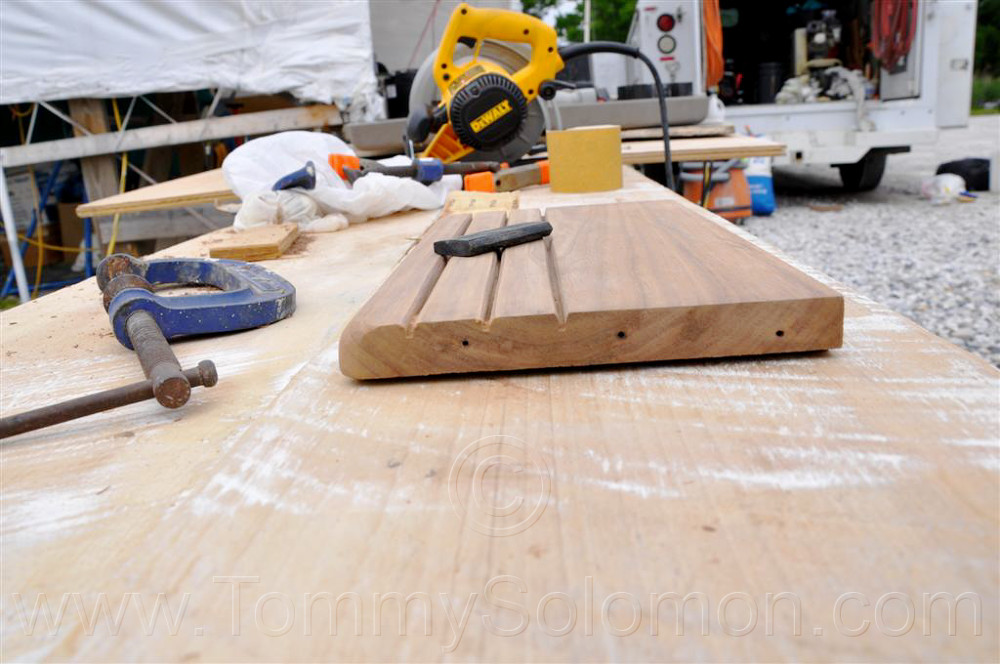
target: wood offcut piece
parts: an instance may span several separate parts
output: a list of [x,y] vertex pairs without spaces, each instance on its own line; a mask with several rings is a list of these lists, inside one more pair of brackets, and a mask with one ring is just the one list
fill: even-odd
[[454,191],[449,193],[443,210],[448,213],[471,212],[501,210],[509,211],[519,208],[519,191],[490,193],[473,191]]
[[239,200],[235,193],[231,190],[223,175],[222,169],[216,169],[137,189],[77,206],[76,213],[81,218],[106,216],[118,213],[126,213],[205,204],[216,204]]
[[841,295],[747,241],[703,218],[697,211],[673,201],[650,202],[548,209],[544,217],[554,229],[546,239],[471,258],[443,258],[433,252],[433,241],[505,225],[542,219],[537,210],[448,215],[434,224],[344,330],[339,346],[341,371],[352,378],[362,379],[797,352],[836,348],[842,344],[844,306]]
[[259,261],[276,259],[285,253],[299,235],[299,228],[297,224],[290,223],[256,227],[245,230],[229,229],[223,239],[216,244],[209,246],[209,257],[248,261]]

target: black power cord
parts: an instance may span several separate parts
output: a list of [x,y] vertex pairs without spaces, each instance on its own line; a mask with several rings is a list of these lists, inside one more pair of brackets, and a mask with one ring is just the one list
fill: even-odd
[[665,93],[660,77],[652,61],[637,48],[622,43],[605,41],[598,41],[579,44],[573,44],[562,47],[557,51],[564,62],[574,58],[597,53],[616,53],[641,60],[645,64],[652,75],[659,102],[665,154],[665,175],[666,185],[669,189],[674,190],[674,181],[669,138],[669,127]]

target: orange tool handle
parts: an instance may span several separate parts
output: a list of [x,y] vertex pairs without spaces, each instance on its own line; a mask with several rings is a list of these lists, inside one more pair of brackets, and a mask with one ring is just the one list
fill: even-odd
[[479,192],[492,193],[496,191],[493,172],[485,171],[486,172],[473,173],[464,176],[464,191],[475,191]]
[[527,186],[549,184],[549,163],[547,159],[533,163],[513,168],[506,168],[495,173],[489,172],[484,172],[469,174],[464,177],[464,190],[490,193],[501,191],[513,191]]
[[328,162],[331,167],[338,175],[342,179],[346,181],[348,179],[344,170],[345,168],[356,169],[360,169],[360,158],[354,155],[336,154],[329,154],[328,158]]

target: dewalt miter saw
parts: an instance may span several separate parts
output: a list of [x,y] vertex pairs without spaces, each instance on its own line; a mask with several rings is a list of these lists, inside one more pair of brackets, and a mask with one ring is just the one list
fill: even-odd
[[673,187],[669,147],[667,113],[662,83],[653,63],[636,48],[615,42],[592,42],[558,47],[556,31],[537,18],[513,11],[475,8],[463,3],[456,8],[447,25],[439,47],[423,64],[414,78],[406,137],[416,145],[426,144],[420,156],[437,158],[446,163],[469,159],[514,162],[528,152],[539,140],[545,128],[545,114],[538,99],[552,100],[560,88],[572,88],[573,84],[555,80],[568,59],[600,52],[613,52],[643,60],[651,72],[659,99],[665,146],[667,185]]

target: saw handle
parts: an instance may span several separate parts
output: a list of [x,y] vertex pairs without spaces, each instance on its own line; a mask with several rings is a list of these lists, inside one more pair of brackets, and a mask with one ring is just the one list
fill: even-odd
[[454,50],[459,41],[466,42],[470,38],[478,42],[484,39],[529,44],[532,50],[530,62],[511,76],[529,101],[535,98],[543,81],[554,78],[564,66],[557,49],[557,36],[555,30],[537,18],[515,11],[472,7],[463,2],[453,12],[445,29],[434,65],[434,79],[442,92],[478,62],[475,58],[463,65],[455,65],[454,60]]

